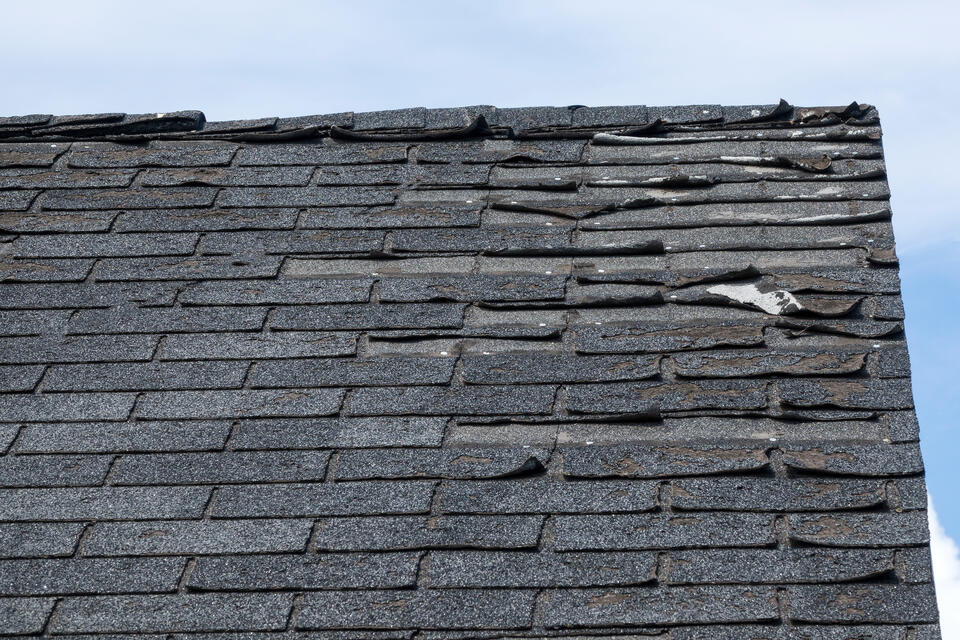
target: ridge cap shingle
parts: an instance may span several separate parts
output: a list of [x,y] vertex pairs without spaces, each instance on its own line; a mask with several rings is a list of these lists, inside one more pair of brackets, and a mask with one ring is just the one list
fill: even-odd
[[255,142],[302,140],[332,135],[342,140],[406,139],[455,139],[465,137],[527,137],[560,138],[574,136],[588,139],[593,133],[656,124],[660,132],[691,127],[758,126],[779,123],[831,124],[844,122],[858,124],[876,121],[876,110],[869,105],[855,102],[845,106],[825,107],[795,107],[781,99],[778,103],[765,105],[602,106],[518,107],[471,106],[448,108],[415,108],[291,117],[207,122],[203,112],[193,111],[133,115],[120,113],[54,116],[44,115],[0,117],[0,141],[89,141],[104,140],[132,143],[156,139],[212,139]]

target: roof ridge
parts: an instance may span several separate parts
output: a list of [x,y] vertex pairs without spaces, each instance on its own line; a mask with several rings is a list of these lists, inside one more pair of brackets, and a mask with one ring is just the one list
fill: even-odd
[[641,105],[589,107],[580,105],[561,107],[520,107],[502,108],[486,105],[430,109],[421,107],[367,112],[351,112],[282,118],[272,117],[255,119],[208,122],[201,110],[145,114],[110,113],[55,116],[46,114],[0,117],[0,142],[42,141],[103,141],[138,143],[154,140],[222,140],[240,142],[269,142],[300,141],[328,137],[343,141],[403,141],[450,140],[493,137],[497,138],[588,139],[599,133],[638,136],[662,134],[674,131],[736,128],[775,128],[779,126],[826,126],[844,124],[859,126],[879,123],[875,107],[855,101],[845,106],[821,107],[795,107],[782,98],[777,104],[732,106],[698,105],[649,107]]

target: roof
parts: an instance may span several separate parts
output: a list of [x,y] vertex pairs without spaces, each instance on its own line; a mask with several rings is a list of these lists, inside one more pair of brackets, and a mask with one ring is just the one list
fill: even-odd
[[0,556],[0,630],[12,634],[125,638],[515,638],[933,640],[939,636],[929,554],[926,501],[877,111],[868,105],[803,109],[782,103],[762,106],[576,107],[423,109],[210,123],[198,112],[144,115],[28,116],[0,119]]

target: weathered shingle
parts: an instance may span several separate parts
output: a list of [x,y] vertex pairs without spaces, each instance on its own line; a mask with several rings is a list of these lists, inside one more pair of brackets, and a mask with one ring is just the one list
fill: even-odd
[[292,605],[292,595],[275,594],[206,594],[127,596],[99,596],[87,598],[67,598],[51,630],[61,633],[91,633],[177,631],[279,630],[284,628]]
[[0,117],[0,635],[67,635],[90,640],[248,640],[282,635],[322,640],[465,640],[529,638],[687,640],[937,640],[925,491],[879,122],[869,104],[805,109],[783,101],[762,105],[422,108],[207,123],[200,112]]
[[409,589],[415,586],[420,553],[387,553],[381,554],[265,555],[243,556],[230,556],[201,559],[191,575],[189,585],[191,589],[205,591],[250,591],[295,589],[300,590],[355,589]]
[[487,591],[459,590],[428,591],[419,590],[400,595],[391,591],[373,591],[319,592],[308,595],[298,626],[303,629],[366,628],[382,629],[411,627],[429,629],[507,629],[529,626],[532,617],[534,598],[534,591],[491,590]]
[[316,543],[318,550],[339,551],[373,551],[423,549],[536,549],[544,522],[542,516],[492,516],[451,515],[447,516],[410,516],[359,518],[329,518],[318,521]]
[[98,523],[92,529],[84,549],[85,554],[91,556],[134,556],[199,555],[233,553],[297,552],[305,550],[312,524],[305,520],[256,519],[213,522],[185,521],[159,521]]

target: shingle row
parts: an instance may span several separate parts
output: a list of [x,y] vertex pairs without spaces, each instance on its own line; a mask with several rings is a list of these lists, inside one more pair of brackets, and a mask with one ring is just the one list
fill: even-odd
[[[535,590],[428,590],[401,594],[388,590],[372,591],[317,592],[307,596],[296,622],[299,629],[403,629],[524,629],[534,624]],[[544,594],[541,624],[547,627],[573,628],[776,622],[781,619],[776,592],[765,586],[746,591],[741,587],[675,587],[668,589],[640,589],[549,590]],[[190,595],[98,596],[65,600],[51,630],[64,633],[211,630],[283,630],[293,606],[293,595],[276,594],[194,594]],[[937,619],[929,585],[905,586],[867,585],[836,601],[849,590],[843,586],[793,586],[785,593],[790,599],[791,620],[800,623],[854,624],[866,621],[884,623],[932,623]],[[50,607],[28,599],[11,600],[7,606],[27,619],[39,620],[38,629]]]
[[[609,514],[654,512],[660,507],[660,483],[650,480],[621,480],[557,482],[543,478],[477,481],[453,480],[439,487],[433,480],[320,482],[325,472],[326,454],[311,455],[299,453],[287,455],[252,454],[224,457],[184,454],[170,462],[211,461],[210,468],[188,470],[179,474],[149,468],[146,461],[130,460],[142,466],[132,471],[127,464],[119,464],[117,485],[138,484],[157,478],[157,485],[74,488],[0,488],[4,521],[72,521],[101,519],[122,520],[165,518],[197,518],[203,513],[212,496],[210,488],[196,485],[224,484],[217,490],[211,513],[214,518],[315,517],[344,515],[419,514],[430,513],[432,500],[440,514]],[[727,511],[745,514],[756,512],[808,512],[887,508],[892,491],[898,494],[900,508],[923,509],[913,494],[925,491],[913,478],[888,483],[881,480],[824,478],[777,479],[753,477],[676,479],[669,482],[672,507],[679,512]],[[105,465],[81,468],[91,476],[87,481],[60,479],[55,482],[84,485],[102,481]],[[573,515],[572,526],[579,517],[585,527],[595,526],[603,518]],[[258,460],[270,459],[260,468],[244,467]],[[628,527],[629,517],[614,516],[614,520]],[[38,476],[43,476],[41,462],[34,462]],[[260,481],[268,484],[234,484]],[[163,486],[182,483],[189,486]]]

